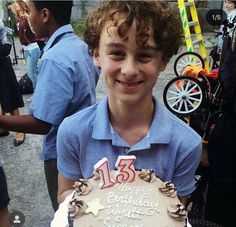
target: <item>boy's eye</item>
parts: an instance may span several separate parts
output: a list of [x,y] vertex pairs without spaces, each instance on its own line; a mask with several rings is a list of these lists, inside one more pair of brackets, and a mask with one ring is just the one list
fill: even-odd
[[151,57],[151,55],[147,53],[142,53],[137,56],[140,58],[147,58]]
[[137,59],[141,60],[139,61],[145,61],[143,62],[148,61],[152,58],[153,58],[153,55],[149,53],[140,53],[137,55]]
[[115,56],[124,56],[124,53],[123,52],[118,50],[113,50],[115,51],[110,51],[110,53],[108,54]]
[[126,55],[125,54],[123,51],[117,50],[113,50],[109,52],[109,56],[110,54],[111,58],[120,60],[118,59],[124,59],[122,58]]

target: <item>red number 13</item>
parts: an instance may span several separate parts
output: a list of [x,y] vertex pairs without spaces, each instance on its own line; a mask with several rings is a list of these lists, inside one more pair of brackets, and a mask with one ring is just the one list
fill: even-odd
[[[118,173],[116,174],[115,179],[116,183],[128,182],[132,182],[135,178],[135,170],[133,165],[136,159],[137,158],[134,155],[130,156],[119,156],[117,160],[115,165],[118,169]],[[114,185],[115,183],[111,178],[110,170],[109,165],[107,158],[104,158],[94,165],[94,170],[99,172],[101,180],[99,184],[100,188],[104,188],[109,187]]]

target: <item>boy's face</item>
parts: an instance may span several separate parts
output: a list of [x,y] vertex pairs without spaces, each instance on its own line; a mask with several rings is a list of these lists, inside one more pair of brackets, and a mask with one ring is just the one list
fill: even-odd
[[[99,47],[94,53],[94,61],[97,66],[101,67],[101,72],[109,92],[110,99],[129,103],[130,104],[144,101],[150,99],[152,96],[152,90],[157,80],[159,73],[165,69],[166,64],[162,59],[162,53],[156,49],[156,45],[153,38],[153,34],[150,32],[151,36],[147,42],[148,46],[142,48],[136,45],[136,25],[134,21],[124,38],[119,37],[117,33],[116,27],[108,27],[112,22],[107,22],[102,30],[100,38]],[[109,35],[107,31],[109,28]]]
[[44,27],[42,15],[41,11],[38,11],[35,6],[34,3],[35,2],[29,1],[28,4],[29,10],[29,14],[28,19],[31,29],[37,36],[41,38],[41,37],[45,37],[44,31],[43,29]]

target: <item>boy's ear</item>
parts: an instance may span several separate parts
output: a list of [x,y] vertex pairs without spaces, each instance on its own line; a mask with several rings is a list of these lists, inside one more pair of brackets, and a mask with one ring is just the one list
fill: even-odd
[[100,58],[99,53],[97,49],[95,49],[93,53],[93,58],[94,64],[98,67],[100,67]]
[[44,23],[48,21],[49,19],[50,13],[48,9],[47,8],[43,8],[41,11],[41,16]]
[[160,71],[163,72],[166,68],[168,62],[167,62],[163,60],[162,60],[160,68]]

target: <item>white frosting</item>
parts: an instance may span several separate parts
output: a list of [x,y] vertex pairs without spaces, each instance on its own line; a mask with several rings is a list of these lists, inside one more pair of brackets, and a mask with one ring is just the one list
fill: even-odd
[[60,204],[58,209],[55,213],[54,215],[54,219],[52,221],[50,226],[53,227],[66,227],[70,226],[68,224],[68,205],[73,196],[73,193],[66,197],[66,198],[63,203]]
[[[130,183],[115,184],[115,186],[103,189],[98,188],[99,181],[97,181],[97,186],[86,195],[74,196],[79,200],[84,201],[88,206],[88,210],[95,210],[95,212],[85,213],[81,216],[81,214],[75,215],[74,222],[74,227],[149,227],[155,225],[155,227],[185,227],[185,216],[179,217],[179,208],[181,204],[177,198],[175,193],[170,197],[165,194],[167,194],[163,182],[159,179],[154,177],[150,178],[142,175],[142,179],[137,175],[135,181]],[[67,221],[68,213],[68,204],[72,197],[71,194],[68,200],[68,196],[64,203],[60,205],[59,210],[56,212],[54,220],[51,225],[51,227],[68,227],[67,222],[65,225],[65,218]],[[99,205],[102,209],[95,207],[90,207],[91,201],[95,200],[99,200]],[[159,190],[160,186],[165,192],[164,194]],[[185,210],[182,209],[180,215],[184,215]],[[93,177],[90,181],[96,182]],[[174,187],[171,183],[171,192]]]
[[[128,219],[136,219],[141,220],[143,216],[150,216],[160,212],[158,208],[158,203],[153,203],[151,200],[150,194],[152,190],[152,188],[145,189],[142,187],[133,186],[133,187],[129,186],[129,184],[122,184],[118,186],[117,187],[117,191],[111,191],[106,194],[107,198],[106,202],[110,205],[105,215],[113,217],[116,222],[118,222],[123,221],[125,216]],[[133,207],[128,209],[126,208],[121,209],[121,205],[125,205],[125,207]]]

